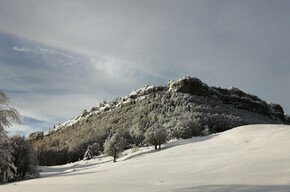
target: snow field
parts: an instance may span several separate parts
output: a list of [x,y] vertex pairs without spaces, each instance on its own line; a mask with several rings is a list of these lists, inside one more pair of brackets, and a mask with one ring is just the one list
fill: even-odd
[[117,163],[113,163],[110,157],[101,156],[95,159],[87,161],[82,161],[61,166],[41,167],[42,171],[42,178],[7,184],[0,186],[0,191],[11,192],[21,191],[24,192],[65,192],[96,191],[105,192],[110,191],[123,192],[178,191],[253,191],[257,192],[274,191],[282,192],[290,191],[290,126],[282,125],[252,125],[240,127],[221,133],[208,136],[189,139],[172,141],[165,145],[162,150],[158,151],[153,150],[153,147],[145,147],[138,150],[128,150],[124,152],[124,156],[118,159]]

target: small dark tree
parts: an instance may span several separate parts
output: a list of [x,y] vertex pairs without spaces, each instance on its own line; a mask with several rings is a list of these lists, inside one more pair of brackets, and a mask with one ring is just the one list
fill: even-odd
[[158,145],[160,150],[161,148],[161,144],[166,143],[167,139],[167,132],[165,128],[159,125],[156,125],[156,124],[147,129],[147,131],[145,133],[145,140],[149,143],[155,146],[156,151]]
[[91,146],[91,151],[93,156],[97,156],[100,155],[100,149],[101,151],[100,146],[98,143],[93,143]]
[[93,158],[92,147],[93,146],[89,145],[84,155],[83,161],[84,160],[89,160]]
[[126,144],[125,140],[121,131],[117,131],[113,136],[109,136],[106,140],[104,144],[104,151],[106,155],[111,156],[114,158],[113,162],[116,162],[116,160],[120,153],[124,151],[125,144]]

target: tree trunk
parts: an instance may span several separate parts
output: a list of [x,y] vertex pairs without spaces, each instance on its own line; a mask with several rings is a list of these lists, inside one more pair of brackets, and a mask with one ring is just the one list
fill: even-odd
[[117,152],[115,148],[114,153],[114,158],[113,162],[115,163],[117,158]]
[[157,150],[157,145],[155,145],[155,150]]

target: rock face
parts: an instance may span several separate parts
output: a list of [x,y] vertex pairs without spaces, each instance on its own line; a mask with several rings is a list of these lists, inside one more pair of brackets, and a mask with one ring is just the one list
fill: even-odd
[[171,83],[170,88],[171,89],[175,90],[177,92],[188,93],[192,95],[201,96],[208,96],[209,94],[209,87],[204,83],[200,80],[196,78],[186,77],[176,82]]
[[32,143],[36,142],[43,139],[44,137],[44,133],[42,132],[33,132],[35,133],[31,133],[28,137],[28,140]]
[[282,122],[286,123],[284,112],[282,107],[278,104],[267,103],[256,96],[249,94],[244,93],[244,92],[237,88],[233,87],[229,89],[225,89],[213,87],[210,87],[197,78],[186,77],[176,82],[172,83],[171,87],[177,92],[188,93],[192,95],[202,96],[206,97],[215,96],[220,99],[223,103],[232,105],[236,108],[246,110],[252,112],[258,113],[266,116],[272,119],[279,120]]
[[285,115],[286,124],[289,124],[290,126],[290,115],[286,114]]
[[200,136],[223,131],[242,125],[252,124],[279,123],[290,123],[290,118],[284,114],[283,109],[280,105],[276,104],[267,103],[256,96],[245,93],[237,88],[226,89],[209,86],[196,78],[186,77],[177,81],[169,81],[168,85],[146,86],[134,91],[128,95],[122,98],[117,98],[110,102],[102,101],[98,107],[93,107],[79,115],[64,123],[58,125],[48,131],[45,135],[41,132],[31,134],[29,138],[38,154],[40,165],[51,165],[62,164],[75,161],[82,159],[89,145],[93,145],[98,146],[98,149],[102,154],[104,141],[113,134],[121,131],[127,142],[126,148],[137,146],[147,145],[143,135],[150,127],[163,127],[167,132],[169,138],[189,138],[195,136]]
[[236,88],[232,88],[230,89],[216,89],[221,92],[219,93],[221,94],[217,94],[224,103],[233,105],[235,107],[239,109],[243,109],[249,111],[258,113],[267,116],[271,118],[272,116],[270,109],[270,108],[265,101],[263,101],[256,96],[251,95],[247,94]]
[[286,117],[284,113],[283,108],[278,104],[273,104],[271,103],[269,104],[272,110],[273,118],[276,118],[284,122],[286,122]]

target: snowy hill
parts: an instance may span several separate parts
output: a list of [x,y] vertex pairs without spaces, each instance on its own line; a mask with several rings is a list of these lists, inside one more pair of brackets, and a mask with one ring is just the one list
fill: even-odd
[[147,130],[152,129],[157,126],[166,129],[167,137],[171,139],[178,138],[186,139],[195,136],[201,136],[224,131],[243,125],[256,124],[290,124],[288,116],[284,114],[283,108],[279,105],[266,102],[256,96],[246,93],[237,88],[226,89],[209,86],[196,78],[186,77],[177,81],[171,81],[166,85],[148,86],[135,90],[128,95],[122,98],[117,98],[110,102],[102,101],[98,107],[93,107],[89,110],[84,110],[82,114],[73,118],[65,123],[59,124],[50,129],[46,135],[43,132],[31,133],[29,139],[37,153],[38,160],[40,165],[59,165],[77,161],[82,158],[87,149],[91,145],[98,146],[98,152],[104,152],[103,146],[106,140],[118,131],[122,132],[126,141],[126,149],[136,146],[146,146],[145,134]]
[[286,192],[290,191],[290,126],[282,125],[252,125],[238,127],[228,131],[204,137],[198,137],[190,139],[173,141],[169,142],[162,150],[156,151],[148,147],[125,151],[122,157],[116,163],[112,163],[112,159],[107,157],[101,156],[96,159],[87,161],[81,161],[66,165],[49,167],[42,167],[42,178],[8,184],[0,186],[0,191],[11,192],[21,191],[24,192],[47,192],[63,192],[67,191],[71,192],[92,191],[108,192],[110,191],[123,192],[175,191],[188,192],[194,191],[198,192],[209,191],[248,191],[263,192],[267,191]]

